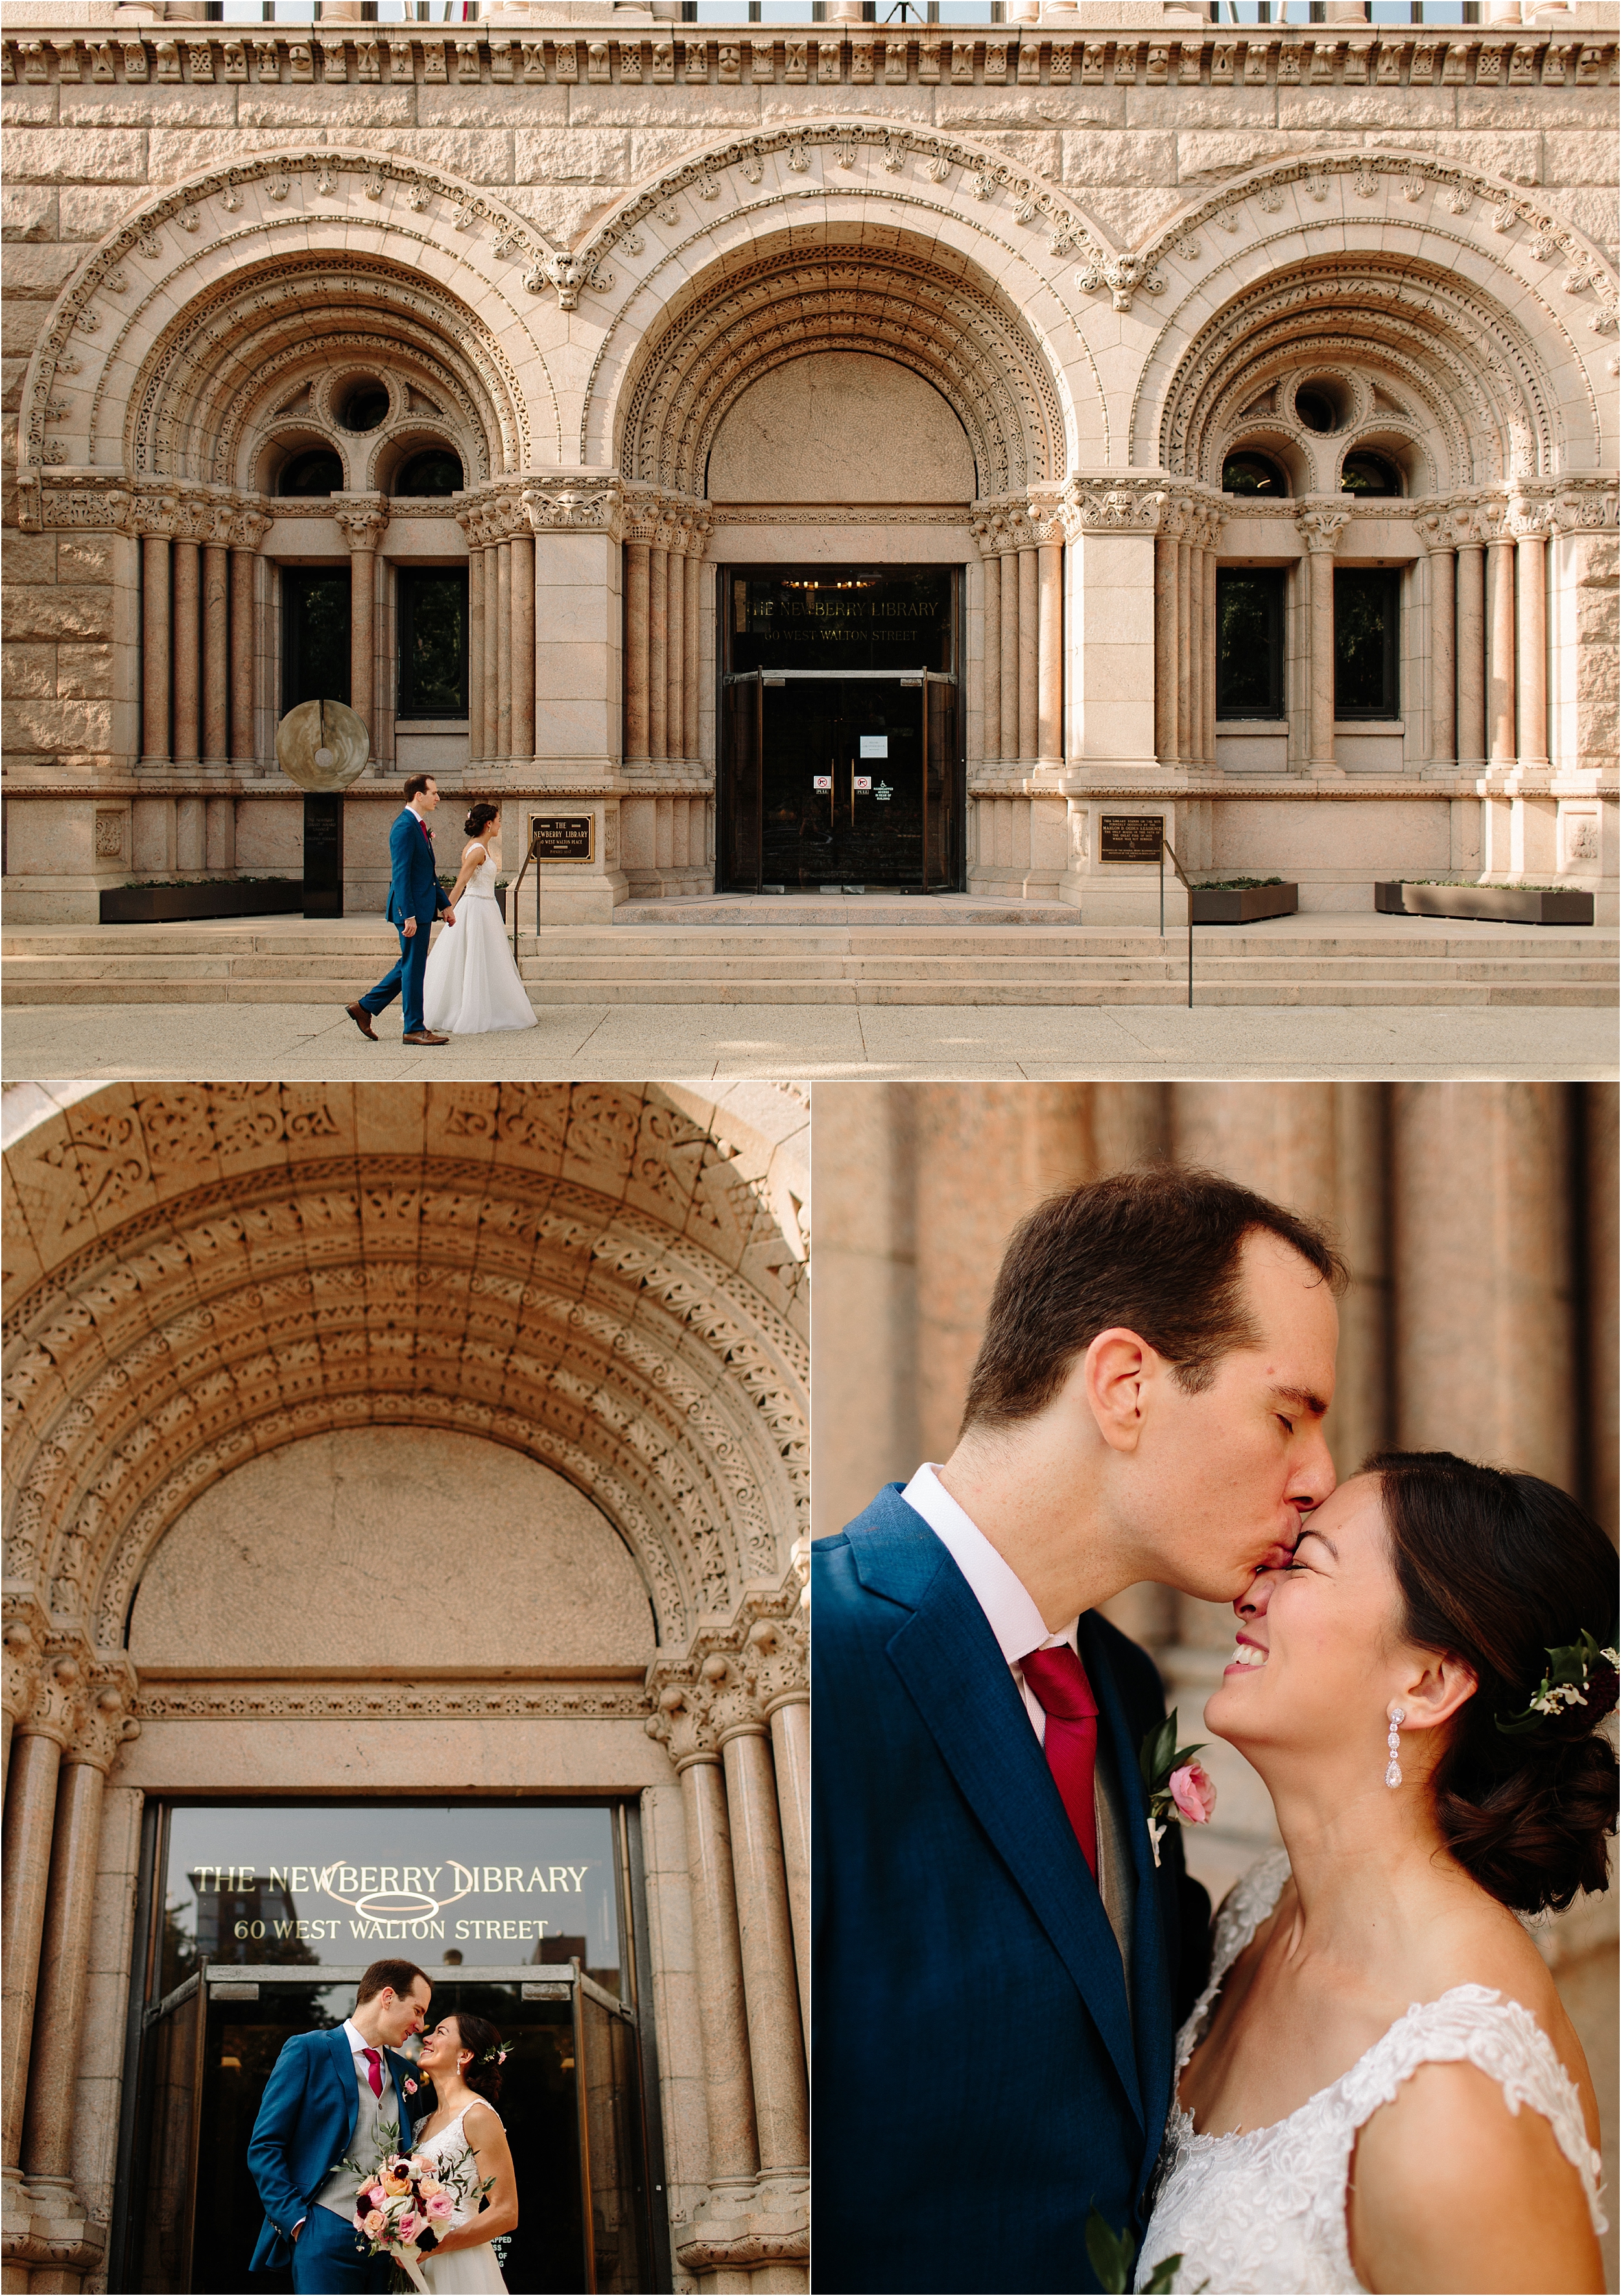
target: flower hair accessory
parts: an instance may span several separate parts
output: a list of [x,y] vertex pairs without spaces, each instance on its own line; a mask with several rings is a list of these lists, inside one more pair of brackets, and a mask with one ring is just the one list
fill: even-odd
[[477,2061],[479,2066],[493,2063],[497,2067],[503,2064],[509,2053],[508,2046],[497,2044],[487,2048]]
[[1527,1708],[1517,1713],[1495,1715],[1497,1732],[1509,1736],[1528,1736],[1570,1708],[1587,1706],[1589,1690],[1597,1687],[1592,1679],[1594,1671],[1617,1673],[1621,1668],[1616,1649],[1601,1646],[1591,1632],[1583,1629],[1575,1644],[1564,1646],[1544,1646],[1550,1663]]

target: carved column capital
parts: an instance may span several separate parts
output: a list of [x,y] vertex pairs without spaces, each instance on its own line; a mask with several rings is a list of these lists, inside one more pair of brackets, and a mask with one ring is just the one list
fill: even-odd
[[646,1734],[665,1745],[678,1773],[699,1763],[717,1764],[720,1759],[719,1738],[711,1718],[708,1687],[694,1678],[695,1671],[687,1663],[667,1669],[656,1663],[649,1680],[657,1700],[655,1713],[644,1724]]
[[89,1669],[81,1719],[74,1741],[63,1748],[63,1765],[86,1764],[106,1775],[121,1745],[140,1735],[141,1725],[133,1713],[136,1689],[134,1668],[127,1660],[98,1660]]
[[221,538],[228,540],[232,547],[258,553],[272,521],[267,514],[254,509],[237,509],[228,514],[225,532]]
[[[1085,533],[1158,532],[1171,499],[1167,488],[1158,481],[1071,479],[1065,486],[1063,513],[1066,532],[1072,540]],[[1190,501],[1184,508],[1184,518],[1195,505]]]
[[1450,552],[1456,547],[1456,532],[1452,516],[1445,510],[1431,509],[1420,513],[1414,521],[1428,553]]
[[389,520],[389,506],[386,497],[379,496],[373,497],[339,498],[332,513],[342,529],[351,552],[375,551],[380,545]]
[[29,1713],[18,1721],[18,1734],[47,1737],[65,1751],[77,1740],[86,1718],[90,1685],[89,1671],[84,1657],[78,1650],[58,1644],[45,1652]]
[[1332,554],[1336,548],[1339,537],[1349,521],[1349,513],[1343,511],[1314,507],[1296,512],[1296,521],[1308,553]]
[[25,1724],[37,1699],[45,1653],[48,1628],[44,1614],[31,1597],[6,1597],[4,1611],[4,1652],[3,1707],[15,1727]]

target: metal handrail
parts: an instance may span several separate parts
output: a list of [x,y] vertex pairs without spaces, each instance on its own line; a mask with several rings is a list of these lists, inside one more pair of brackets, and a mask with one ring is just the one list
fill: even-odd
[[1164,938],[1164,857],[1168,854],[1176,874],[1185,890],[1188,897],[1187,930],[1187,1003],[1190,1010],[1193,1004],[1193,922],[1192,885],[1162,828],[1161,837],[1160,886],[1160,937]]

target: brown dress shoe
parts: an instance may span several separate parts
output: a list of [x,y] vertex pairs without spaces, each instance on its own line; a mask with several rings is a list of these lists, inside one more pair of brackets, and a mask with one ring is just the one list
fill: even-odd
[[404,1034],[401,1041],[407,1044],[434,1046],[444,1045],[449,1041],[448,1037],[424,1029],[421,1030]]
[[359,1002],[348,1004],[344,1008],[350,1018],[354,1020],[363,1035],[371,1041],[378,1041],[371,1022],[371,1017]]

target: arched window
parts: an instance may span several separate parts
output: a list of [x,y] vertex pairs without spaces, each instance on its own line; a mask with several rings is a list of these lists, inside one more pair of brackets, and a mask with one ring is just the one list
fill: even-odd
[[461,459],[448,448],[433,448],[415,455],[405,463],[396,477],[392,490],[396,496],[446,496],[463,488],[464,476]]
[[1399,474],[1394,465],[1381,455],[1364,449],[1347,455],[1342,469],[1341,490],[1361,496],[1399,496],[1402,490]]
[[353,385],[343,400],[340,418],[342,427],[350,432],[364,433],[377,429],[387,418],[389,407],[389,395],[386,386],[376,379],[365,378]]
[[1247,451],[1228,455],[1224,462],[1222,479],[1223,490],[1236,496],[1282,499],[1289,496],[1288,480],[1281,467],[1268,456],[1258,453]]
[[295,455],[282,471],[276,492],[284,496],[324,496],[344,489],[344,472],[340,457],[330,448],[315,448]]

